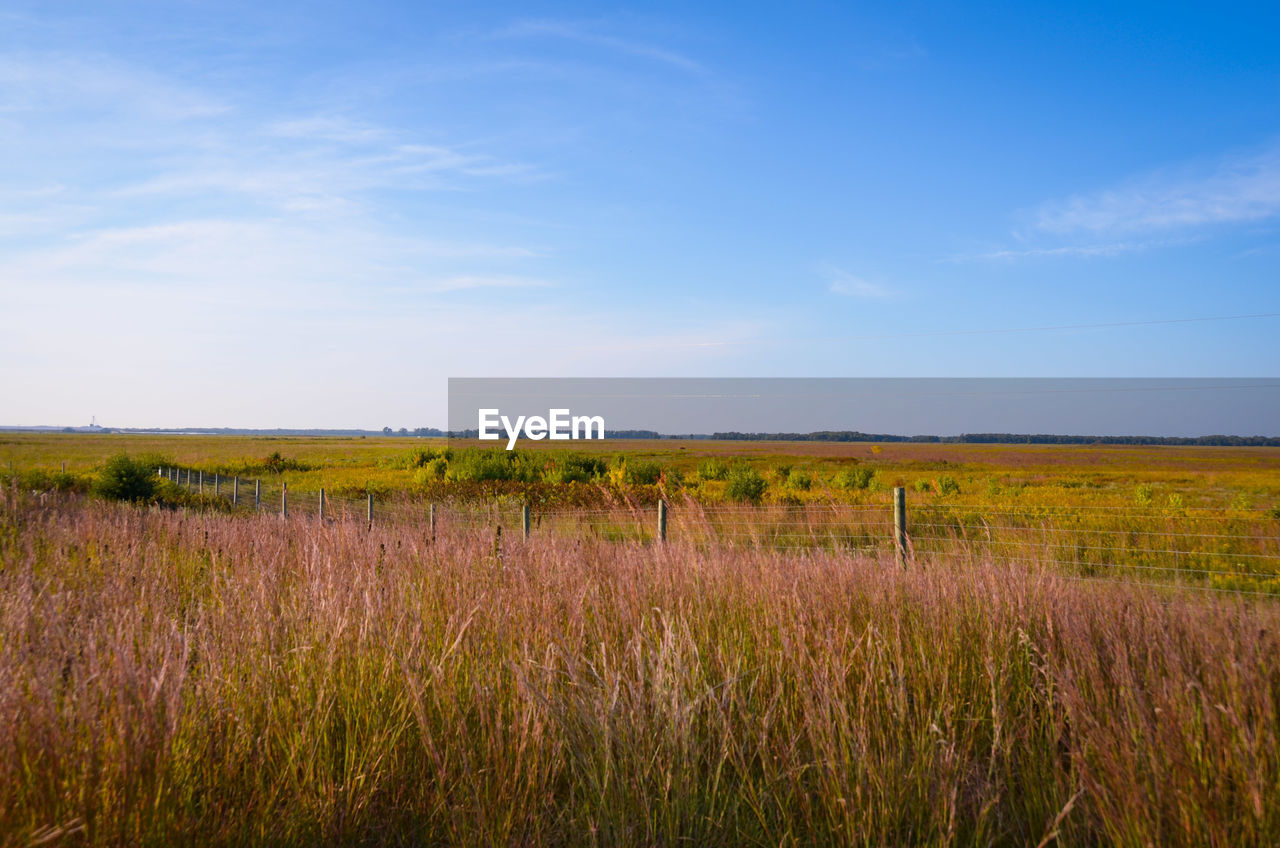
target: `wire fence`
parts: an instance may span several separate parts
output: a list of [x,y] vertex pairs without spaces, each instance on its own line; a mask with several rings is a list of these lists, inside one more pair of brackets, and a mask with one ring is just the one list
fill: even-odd
[[428,503],[404,493],[356,497],[319,491],[292,491],[284,480],[229,477],[187,468],[162,468],[157,472],[211,508],[244,513],[275,513],[283,518],[416,526],[434,538],[438,532],[485,531],[497,538],[526,539],[535,536],[588,536],[611,541],[647,543],[675,540],[696,546],[895,555],[904,563],[959,556],[1007,562],[1031,562],[1055,566],[1074,578],[1119,577],[1144,584],[1251,595],[1280,596],[1280,516],[1262,509],[1156,508],[1032,505],[1018,507],[958,502],[916,504],[897,513],[890,503],[704,504],[689,499],[672,507],[665,503],[537,510],[515,502]]

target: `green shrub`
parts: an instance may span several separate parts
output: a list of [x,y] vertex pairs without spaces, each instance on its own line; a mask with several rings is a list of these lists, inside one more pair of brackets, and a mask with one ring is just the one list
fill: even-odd
[[805,491],[809,490],[812,486],[812,477],[808,472],[801,469],[795,469],[790,471],[787,477],[787,485],[791,488],[798,490]]
[[697,472],[699,478],[703,480],[723,480],[728,476],[729,470],[727,465],[720,460],[713,458],[709,458],[701,463],[698,467]]
[[421,486],[444,479],[448,468],[447,460],[442,456],[437,456],[423,464],[414,474],[414,482]]
[[1152,486],[1148,484],[1140,484],[1135,488],[1134,499],[1136,504],[1140,506],[1145,506],[1151,503],[1153,492]]
[[726,498],[736,502],[758,503],[762,498],[767,487],[767,483],[764,477],[752,467],[744,465],[739,465],[730,470],[727,475]]
[[842,488],[854,490],[861,490],[869,488],[877,476],[877,472],[867,467],[855,467],[844,470],[837,475],[836,482]]
[[927,480],[922,479],[916,481],[913,485],[914,491],[921,493],[929,493],[933,491],[932,484]]
[[552,456],[543,472],[544,481],[551,484],[558,484],[576,482],[589,482],[603,476],[608,470],[607,462],[597,457],[578,453],[557,453]]
[[938,492],[943,495],[959,494],[961,490],[957,481],[951,475],[943,475],[937,481]]
[[657,483],[662,473],[662,468],[659,463],[651,461],[634,461],[626,463],[622,479],[629,485],[653,485]]
[[527,452],[497,448],[482,449],[476,448],[457,451],[448,463],[448,478],[456,481],[473,482],[504,480],[528,483],[537,482],[542,476],[544,470],[540,460]]
[[378,463],[385,466],[396,469],[419,469],[427,467],[438,460],[442,459],[446,462],[452,457],[452,451],[448,448],[416,447],[406,453],[389,458]]
[[130,457],[122,452],[108,459],[94,486],[95,493],[110,500],[138,502],[148,501],[154,497],[160,481],[156,469]]
[[68,472],[49,472],[37,469],[13,474],[9,479],[17,484],[19,488],[35,491],[65,491],[81,493],[87,491],[89,487],[87,479]]

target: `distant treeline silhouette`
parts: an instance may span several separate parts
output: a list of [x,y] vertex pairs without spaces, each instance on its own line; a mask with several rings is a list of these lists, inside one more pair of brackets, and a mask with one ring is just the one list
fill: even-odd
[[985,433],[950,436],[923,435],[903,436],[898,435],[865,433],[857,431],[819,431],[808,433],[758,433],[718,432],[708,436],[712,440],[862,442],[1010,444],[1046,444],[1162,445],[1211,446],[1280,446],[1280,437],[1213,435],[1194,437],[1128,436],[1089,436],[1041,434]]
[[[1109,445],[1232,446],[1255,446],[1280,447],[1280,437],[1221,435],[1208,435],[1196,437],[1125,436],[992,433],[972,433],[953,436],[919,435],[907,436],[856,431],[818,431],[806,433],[751,433],[734,431],[697,434],[666,435],[653,430],[605,430],[605,439],[752,441],[925,443]],[[237,435],[273,437],[294,436],[320,436],[359,437],[382,436],[478,439],[478,429],[447,431],[432,427],[373,430],[280,428],[264,429],[215,427],[203,428],[95,428],[21,427],[0,427],[0,431],[125,433],[146,434]]]

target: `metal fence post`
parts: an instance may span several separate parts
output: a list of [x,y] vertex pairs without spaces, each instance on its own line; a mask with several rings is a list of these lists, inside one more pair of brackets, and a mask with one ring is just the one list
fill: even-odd
[[894,540],[897,561],[900,566],[905,567],[907,545],[905,491],[905,487],[894,487],[893,492],[893,506]]

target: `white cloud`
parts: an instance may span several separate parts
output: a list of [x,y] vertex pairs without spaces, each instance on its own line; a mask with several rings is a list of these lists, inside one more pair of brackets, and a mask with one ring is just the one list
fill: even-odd
[[1053,234],[1090,233],[1134,233],[1256,221],[1280,215],[1280,144],[1255,154],[1224,157],[1206,173],[1190,167],[1174,172],[1161,172],[1130,180],[1110,189],[1043,205],[1034,215],[1034,225],[1040,231]]
[[1009,261],[1032,258],[1046,258],[1069,257],[1088,258],[1109,257],[1163,247],[1187,243],[1193,239],[1183,238],[1181,239],[1160,239],[1045,247],[1001,249],[954,255],[941,261],[959,263],[977,261]]
[[0,112],[22,113],[77,110],[92,113],[110,112],[163,121],[182,121],[223,115],[232,110],[223,99],[166,76],[123,64],[109,58],[89,55],[71,56],[60,54],[24,54],[0,57]]
[[552,286],[551,282],[543,279],[511,275],[487,275],[465,274],[452,276],[426,285],[427,289],[434,292],[443,292],[469,290],[485,288],[540,288]]
[[693,74],[703,74],[707,71],[702,64],[673,50],[636,40],[600,33],[596,27],[583,22],[543,19],[518,21],[494,33],[494,38],[557,38],[597,47],[667,65]]
[[882,285],[874,283],[833,266],[822,266],[821,273],[828,279],[828,288],[831,293],[846,296],[868,299],[881,299],[890,297],[892,293]]
[[0,278],[16,289],[80,291],[87,285],[102,290],[125,288],[133,297],[150,289],[150,296],[162,296],[179,290],[204,292],[207,301],[239,304],[250,294],[265,306],[316,305],[314,293],[327,288],[365,291],[435,293],[478,289],[547,287],[552,283],[540,278],[507,272],[453,271],[458,268],[501,267],[537,256],[521,248],[429,241],[390,235],[352,220],[324,221],[293,221],[285,218],[239,219],[196,219],[164,224],[104,229],[82,233],[47,247],[0,259]]

